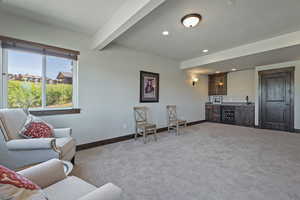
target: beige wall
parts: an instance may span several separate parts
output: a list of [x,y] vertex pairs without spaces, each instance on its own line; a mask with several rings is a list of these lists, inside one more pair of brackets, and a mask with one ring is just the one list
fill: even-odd
[[296,129],[300,129],[300,61],[292,61],[294,62],[289,62],[281,63],[270,65],[256,67],[255,72],[255,79],[254,86],[256,91],[255,96],[256,94],[255,103],[256,103],[255,108],[255,124],[258,125],[259,123],[258,119],[259,121],[258,102],[259,104],[258,95],[259,90],[258,77],[258,72],[263,70],[276,69],[281,68],[294,66],[295,68],[295,98],[294,103],[295,101],[295,107],[294,111],[295,115],[295,127]]
[[139,105],[139,71],[142,70],[160,73],[160,102],[151,104],[142,104],[150,108],[150,119],[161,127],[166,127],[166,113],[165,106],[168,104],[174,104],[178,105],[178,111],[180,116],[190,121],[205,120],[204,104],[207,99],[207,76],[200,77],[200,80],[196,87],[192,87],[190,78],[186,73],[179,69],[179,63],[173,60],[141,52],[139,52],[115,45],[110,46],[103,51],[91,51],[90,46],[91,42],[89,37],[83,35],[52,27],[43,25],[5,14],[0,12],[0,35],[4,35],[51,45],[78,50],[81,52],[79,60],[79,107],[82,108],[82,113],[77,115],[66,115],[43,117],[48,121],[57,127],[69,127],[73,128],[73,135],[77,140],[78,144],[82,144],[129,134],[134,132],[133,110],[133,106]]
[[224,101],[227,102],[238,102],[245,101],[246,96],[249,96],[249,101],[250,101],[254,102],[255,98],[254,81],[254,69],[249,69],[251,70],[247,70],[232,72],[228,73],[228,77],[227,96],[224,96]]

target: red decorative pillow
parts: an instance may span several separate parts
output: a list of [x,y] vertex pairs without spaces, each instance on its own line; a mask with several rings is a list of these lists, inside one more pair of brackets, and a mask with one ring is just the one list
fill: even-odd
[[21,175],[5,167],[0,165],[0,199],[7,200],[47,200],[47,198],[43,195],[42,191],[39,186],[29,180]]
[[20,132],[20,135],[26,138],[49,138],[53,137],[53,127],[42,120],[34,116],[30,115],[29,115],[26,122],[24,126]]

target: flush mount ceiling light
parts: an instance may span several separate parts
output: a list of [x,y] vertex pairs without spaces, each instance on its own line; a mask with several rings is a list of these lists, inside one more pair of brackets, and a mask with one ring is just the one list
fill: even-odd
[[236,71],[238,69],[234,68],[233,67],[232,71]]
[[196,13],[192,13],[192,14],[185,15],[181,20],[181,22],[185,27],[190,28],[197,26],[202,19],[202,16],[201,15]]
[[208,51],[209,50],[205,49],[201,51],[204,53],[207,53]]

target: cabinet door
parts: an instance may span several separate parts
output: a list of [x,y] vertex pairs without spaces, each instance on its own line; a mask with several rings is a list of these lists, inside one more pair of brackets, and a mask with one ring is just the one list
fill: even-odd
[[221,120],[221,106],[217,105],[213,105],[213,110],[212,108],[213,112],[213,120],[211,121],[216,122],[220,122]]
[[253,106],[245,106],[245,113],[247,113],[247,116],[245,116],[245,126],[253,127],[255,122],[254,123],[255,115],[255,107]]
[[236,106],[235,111],[235,117],[236,125],[241,125],[239,126],[243,125],[243,111],[242,106]]
[[210,115],[212,115],[210,113],[211,111],[212,110],[206,107],[205,112],[205,118],[207,121],[211,121]]
[[239,125],[243,126],[247,126],[251,127],[254,126],[254,106],[238,106],[237,105],[235,114],[236,124]]
[[209,96],[216,95],[215,79],[215,76],[213,75],[209,75],[209,87],[208,90],[209,88],[208,93]]
[[209,75],[209,86],[208,95],[227,95],[227,73],[223,73],[221,74],[217,74]]
[[206,105],[205,108],[205,117],[207,121],[211,121],[211,106],[210,105]]
[[216,91],[217,95],[227,95],[227,73],[222,73],[224,74],[220,74],[216,75],[215,83]]

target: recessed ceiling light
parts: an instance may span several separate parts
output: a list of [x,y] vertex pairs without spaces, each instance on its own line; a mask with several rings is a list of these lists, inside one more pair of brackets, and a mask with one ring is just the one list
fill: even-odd
[[190,28],[197,26],[202,19],[202,16],[201,15],[196,13],[192,13],[192,14],[185,15],[181,20],[181,22],[185,27]]
[[209,51],[206,49],[205,49],[201,52],[206,53]]
[[216,71],[217,74],[221,72],[220,71]]
[[162,35],[167,36],[169,35],[169,32],[168,31],[164,31],[163,30]]
[[236,0],[228,0],[227,3],[229,6],[236,4]]
[[233,68],[232,71],[236,71],[238,69]]

